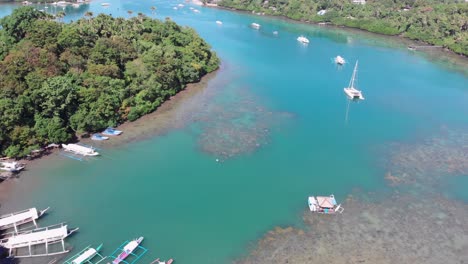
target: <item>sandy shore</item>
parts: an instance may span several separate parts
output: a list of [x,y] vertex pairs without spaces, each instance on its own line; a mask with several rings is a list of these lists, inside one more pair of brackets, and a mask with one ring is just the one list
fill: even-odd
[[[188,84],[186,88],[165,102],[154,112],[146,115],[133,122],[126,122],[116,128],[125,132],[121,136],[112,137],[106,141],[93,141],[87,137],[80,140],[81,143],[88,144],[100,148],[104,148],[108,149],[148,138],[166,133],[171,130],[183,127],[187,122],[191,120],[188,115],[191,106],[197,105],[198,100],[202,97],[210,96],[210,94],[204,94],[208,84],[222,68],[214,72],[208,74],[201,79],[200,82]],[[0,202],[5,201],[8,197],[9,192],[18,179],[24,174],[30,176],[33,171],[41,167],[41,163],[46,163],[54,158],[60,149],[51,149],[39,157],[31,160],[23,159],[17,161],[26,165],[25,172],[14,174],[11,178],[0,183]]]

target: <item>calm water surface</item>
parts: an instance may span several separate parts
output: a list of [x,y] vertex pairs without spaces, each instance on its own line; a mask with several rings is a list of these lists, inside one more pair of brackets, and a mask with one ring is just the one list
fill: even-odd
[[[184,128],[146,140],[111,148],[103,146],[101,158],[84,162],[57,158],[22,176],[13,186],[12,194],[2,205],[2,213],[30,207],[52,207],[51,213],[39,222],[42,226],[64,221],[81,229],[67,242],[78,250],[90,244],[104,243],[104,254],[109,254],[125,240],[139,236],[145,236],[144,246],[151,249],[140,263],[148,263],[155,257],[174,257],[178,263],[227,263],[243,255],[262,234],[277,225],[301,226],[301,215],[305,209],[308,194],[334,194],[341,200],[356,189],[378,192],[388,189],[383,177],[385,172],[378,160],[376,148],[393,141],[410,141],[437,133],[441,127],[462,128],[467,124],[468,77],[458,71],[453,71],[444,63],[434,63],[421,54],[408,51],[404,46],[389,39],[362,34],[195,6],[181,1],[110,1],[110,7],[104,8],[99,0],[78,8],[66,7],[67,21],[80,19],[86,11],[129,17],[127,11],[140,12],[162,19],[168,17],[183,25],[194,27],[222,58],[223,68],[205,89],[213,95],[194,112]],[[342,89],[348,84],[355,60],[359,60],[358,86],[364,91],[365,102],[351,104],[347,124],[345,118],[347,104]],[[349,63],[339,68],[330,61],[337,55],[343,56]],[[459,184],[444,184],[447,193],[453,188],[458,195],[466,181]],[[0,4],[0,16],[6,16],[17,6]],[[301,45],[295,39],[302,34],[311,39],[308,46]],[[249,28],[251,22],[262,24],[260,31]],[[157,6],[157,14],[151,15],[150,6]],[[54,12],[62,8],[50,6],[47,10]],[[181,2],[185,7],[173,10]],[[197,13],[190,10],[191,6],[201,11]],[[215,20],[223,21],[223,25],[216,25]],[[467,196],[454,195],[456,200]]]

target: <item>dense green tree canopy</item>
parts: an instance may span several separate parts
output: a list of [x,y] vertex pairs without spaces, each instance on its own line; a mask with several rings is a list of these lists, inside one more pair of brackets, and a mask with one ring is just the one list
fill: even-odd
[[[296,20],[318,22],[327,22],[337,25],[342,25],[388,35],[401,35],[412,39],[419,40],[432,44],[444,46],[460,54],[468,55],[468,4],[463,0],[367,0],[365,5],[357,4],[350,0],[222,0],[218,4],[222,6],[274,15],[282,15]],[[327,10],[326,15],[318,15],[319,10]]]
[[12,14],[0,20],[0,150],[1,154],[13,157],[25,156],[31,150],[47,143],[68,141],[78,134],[99,130],[128,120],[132,121],[155,110],[161,103],[184,88],[187,83],[199,81],[202,76],[218,68],[219,60],[208,44],[191,28],[181,27],[168,19],[163,22],[140,15],[127,19],[100,14],[94,18],[90,15],[71,24],[58,23],[51,17],[30,7],[23,7],[14,10]]

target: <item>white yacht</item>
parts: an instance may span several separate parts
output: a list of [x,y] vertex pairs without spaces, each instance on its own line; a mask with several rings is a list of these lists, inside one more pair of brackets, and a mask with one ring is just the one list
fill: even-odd
[[64,150],[72,153],[81,155],[86,156],[98,156],[99,154],[100,153],[96,152],[94,148],[90,147],[88,147],[76,144],[62,144],[62,146],[64,149]]
[[344,92],[349,99],[352,100],[356,101],[360,100],[364,100],[364,98],[361,91],[355,88],[355,82],[357,74],[358,61],[356,61],[356,62],[352,77],[350,81],[350,83],[348,87],[344,88]]
[[335,63],[339,65],[344,65],[346,62],[344,58],[338,55],[338,56],[334,58]]
[[222,21],[217,20],[216,23],[216,24],[221,25],[223,24]]
[[302,43],[307,44],[309,43],[309,40],[305,37],[302,35],[298,37],[297,40],[298,41]]
[[253,23],[252,22],[251,27],[255,29],[259,29],[261,26],[261,25],[257,23]]

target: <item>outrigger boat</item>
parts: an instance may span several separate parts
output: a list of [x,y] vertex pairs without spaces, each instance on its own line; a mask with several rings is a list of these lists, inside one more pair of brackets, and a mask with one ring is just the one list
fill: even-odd
[[18,172],[25,168],[24,165],[17,162],[0,162],[0,170],[2,170],[12,172]]
[[15,232],[18,232],[18,227],[21,225],[31,222],[35,225],[37,229],[37,225],[36,220],[46,213],[49,209],[49,207],[45,209],[40,211],[39,212],[36,208],[32,208],[25,210],[9,214],[0,216],[0,230],[5,230],[10,228],[14,228]]
[[84,156],[98,156],[99,154],[100,153],[96,152],[94,148],[90,147],[88,147],[76,144],[62,144],[62,146],[64,149],[64,150],[72,153],[77,154]]
[[[64,239],[79,229],[76,228],[69,231],[67,225],[63,224],[54,225],[18,233],[13,233],[5,238],[0,240],[0,246],[9,249],[9,257],[13,256],[18,258],[25,257],[30,257],[47,256],[61,254],[69,252],[65,247]],[[53,252],[49,252],[50,245],[57,243],[61,243],[62,247],[61,251]],[[45,248],[45,253],[41,253],[33,254],[33,246],[38,247],[43,244]],[[21,249],[27,249],[28,254],[25,255],[13,254],[13,250],[17,252]]]
[[[124,242],[121,246],[112,253],[110,257],[115,259],[112,262],[112,264],[118,264],[122,262],[127,264],[128,262],[124,260],[131,255],[135,257],[135,258],[132,263],[134,263],[140,258],[147,252],[146,248],[140,246],[141,242],[143,241],[144,237],[140,237],[137,239],[135,239],[129,242],[128,241]],[[143,251],[143,252],[139,254],[133,253],[138,249],[144,250]],[[117,253],[120,252],[116,257],[113,255]]]
[[[64,262],[63,264],[82,264],[86,263],[91,264],[97,264],[105,260],[107,258],[99,254],[99,252],[103,245],[101,244],[95,249],[90,246],[87,247],[81,251]],[[92,261],[94,259],[98,257],[99,259]]]
[[161,264],[171,264],[175,261],[172,259],[170,259],[166,261],[160,261],[160,258],[155,259],[153,262],[149,263],[151,264],[156,264],[154,263]]
[[107,135],[114,136],[119,135],[123,133],[123,131],[117,130],[111,127],[109,127],[105,129],[102,133],[102,134]]
[[332,195],[328,196],[312,196],[308,197],[308,204],[310,211],[320,213],[327,214],[342,213],[344,209],[339,203],[338,206],[334,196],[335,195]]
[[356,89],[355,86],[355,82],[357,74],[358,61],[356,61],[356,62],[352,77],[349,84],[349,87],[345,88],[344,87],[344,92],[349,99],[352,100],[358,101],[359,100],[364,100],[364,98],[361,91]]

